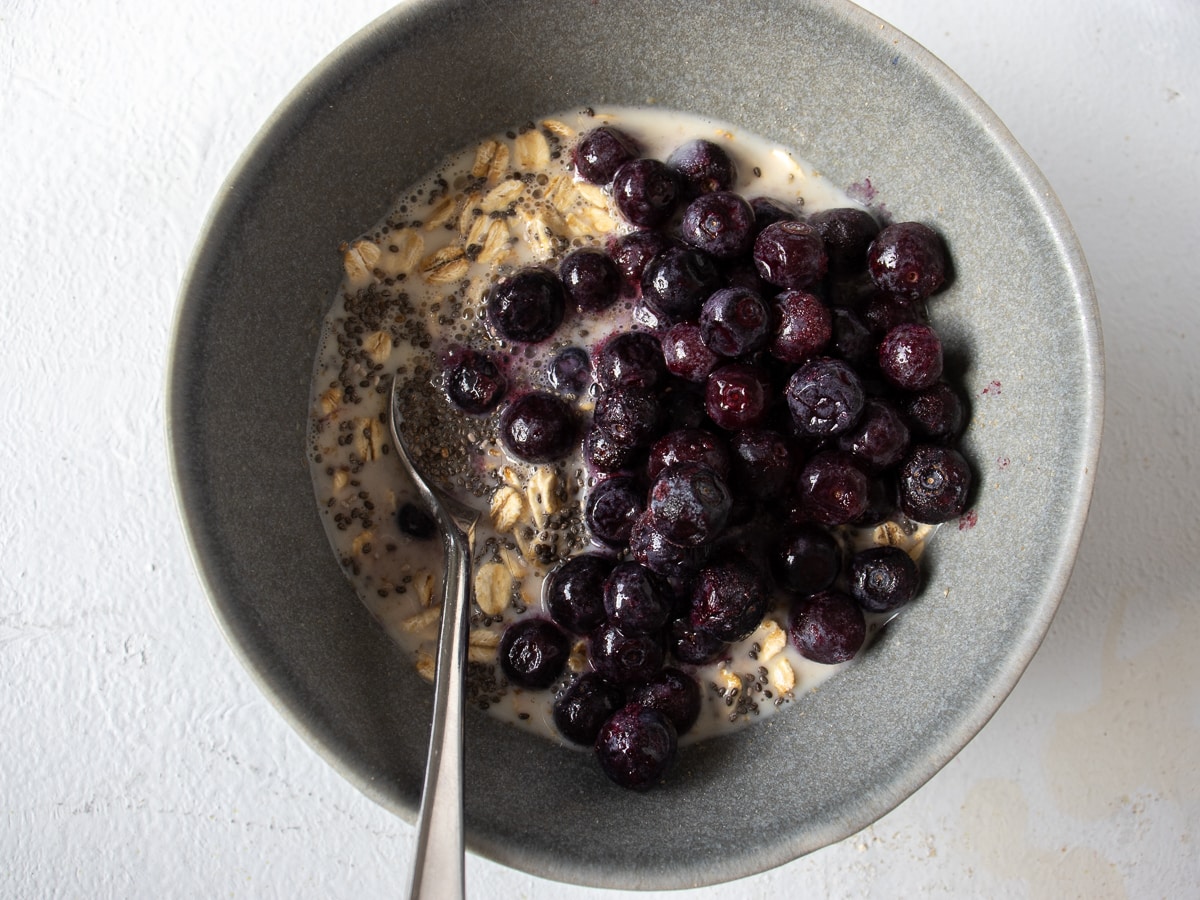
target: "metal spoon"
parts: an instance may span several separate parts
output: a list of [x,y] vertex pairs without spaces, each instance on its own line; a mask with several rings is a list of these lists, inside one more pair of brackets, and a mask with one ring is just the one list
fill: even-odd
[[441,617],[435,675],[433,717],[418,826],[418,835],[409,898],[459,900],[464,896],[465,854],[463,827],[463,724],[471,564],[475,524],[481,515],[426,479],[414,464],[402,434],[404,421],[398,402],[398,380],[393,380],[389,405],[389,425],[398,456],[437,521],[443,540],[445,558]]

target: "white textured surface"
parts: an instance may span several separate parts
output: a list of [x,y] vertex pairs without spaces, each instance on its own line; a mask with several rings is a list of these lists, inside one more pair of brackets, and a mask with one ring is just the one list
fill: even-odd
[[[167,6],[84,0],[4,0],[0,5],[0,251],[5,428],[0,433],[0,730],[0,896],[390,896],[402,892],[413,830],[357,794],[291,732],[238,666],[214,625],[177,521],[163,439],[163,380],[176,293],[203,218],[221,182],[266,116],[323,56],[389,6],[385,0],[187,0]],[[1200,881],[1200,653],[1199,482],[1193,464],[1200,413],[1195,220],[1200,206],[1200,10],[1193,1],[872,0],[865,5],[916,38],[959,72],[1001,116],[1055,186],[1082,239],[1100,297],[1108,357],[1108,421],[1093,511],[1072,583],[1048,638],[1016,690],[979,737],[911,800],[858,836],[758,878],[670,897],[863,896],[1143,897],[1193,896]],[[598,898],[607,892],[562,887],[470,858],[467,884],[474,897]]]

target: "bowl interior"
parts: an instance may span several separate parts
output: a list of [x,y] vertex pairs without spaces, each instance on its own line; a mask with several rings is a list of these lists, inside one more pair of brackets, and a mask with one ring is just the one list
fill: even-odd
[[943,527],[930,548],[927,588],[860,663],[771,722],[685,750],[667,786],[643,796],[611,788],[589,758],[517,732],[473,710],[468,720],[468,844],[475,852],[545,877],[602,887],[678,887],[713,883],[760,871],[851,834],[905,799],[973,736],[1008,693],[1045,632],[1069,573],[1090,494],[1100,423],[1100,355],[1097,316],[1086,270],[1069,226],[1040,175],[986,108],[936,60],[894,30],[848,3],[723,2],[708,4],[699,23],[695,5],[651,3],[429,2],[404,4],[340,49],[292,94],[249,149],[220,197],[195,258],[179,311],[170,384],[169,428],[180,502],[201,573],[228,639],[290,722],[357,787],[410,821],[418,804],[432,693],[366,613],[339,571],[318,518],[304,454],[308,389],[321,319],[340,277],[337,246],[377,220],[397,193],[448,154],[493,131],[548,113],[589,104],[654,105],[700,113],[741,125],[795,149],[838,185],[869,184],[894,217],[931,222],[946,236],[957,268],[953,286],[930,303],[933,321],[956,352],[949,364],[974,405],[965,448],[979,475],[974,528]]

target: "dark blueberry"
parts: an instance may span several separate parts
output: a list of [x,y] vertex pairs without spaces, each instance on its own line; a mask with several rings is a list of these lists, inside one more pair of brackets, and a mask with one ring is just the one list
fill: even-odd
[[917,445],[902,462],[899,471],[900,511],[917,522],[933,524],[947,521],[963,514],[972,483],[972,473],[969,465],[961,453],[951,448],[931,445]]
[[570,651],[570,642],[565,632],[548,619],[528,618],[517,621],[507,627],[499,642],[498,655],[501,669],[510,682],[520,687],[532,689],[548,688],[563,673]]
[[430,540],[437,532],[437,523],[435,519],[428,511],[411,503],[404,503],[397,510],[396,516],[397,526],[402,533],[419,540]]
[[914,432],[923,437],[943,440],[954,439],[962,431],[966,417],[965,404],[960,394],[946,382],[941,382],[900,400],[902,410]]
[[594,184],[605,185],[609,183],[620,166],[639,155],[640,148],[635,140],[620,130],[603,124],[583,135],[573,149],[572,160],[577,174],[584,180]]
[[496,407],[503,398],[507,388],[507,380],[494,363],[486,354],[471,350],[465,350],[447,371],[445,385],[447,394],[452,403],[465,412],[472,414],[481,414],[489,412]]
[[598,471],[606,473],[614,473],[634,468],[642,455],[642,448],[629,446],[618,441],[604,429],[592,427],[585,434],[583,447],[585,459]]
[[835,307],[830,310],[832,335],[831,348],[837,355],[860,368],[875,366],[877,343],[870,330],[857,312],[847,308]]
[[923,322],[927,318],[923,300],[912,301],[876,290],[866,298],[859,311],[863,321],[874,336],[880,338],[899,325]]
[[734,287],[717,290],[703,303],[699,320],[701,334],[705,344],[715,353],[724,357],[738,357],[763,348],[771,335],[774,323],[771,307],[758,293],[750,289]]
[[629,548],[632,558],[667,580],[675,589],[686,583],[699,570],[703,556],[702,551],[697,548],[680,546],[668,541],[651,514],[647,511],[635,523],[630,536]]
[[547,371],[548,379],[552,387],[561,392],[578,396],[583,394],[592,382],[591,365],[587,352],[583,348],[571,346],[559,351],[552,360]]
[[869,486],[868,503],[865,511],[850,524],[860,528],[874,527],[886,521],[896,519],[896,498],[895,473],[893,471],[871,478]]
[[940,380],[943,369],[943,352],[940,337],[932,327],[924,324],[903,324],[891,329],[879,345],[879,365],[884,376],[894,385],[908,391],[917,391],[931,387]]
[[791,610],[789,634],[793,646],[806,658],[822,664],[836,664],[852,659],[866,640],[866,624],[864,614],[852,598],[839,591],[827,590],[808,598],[795,601]]
[[895,465],[901,460],[909,445],[909,431],[900,414],[890,402],[876,398],[868,398],[858,422],[849,430],[840,434],[837,440],[838,446],[863,462],[870,471],[878,472]]
[[681,546],[696,547],[711,543],[726,525],[732,505],[732,499],[726,483],[714,470],[700,463],[680,463],[662,470],[649,491],[647,507],[659,529],[666,539]]
[[686,207],[679,229],[680,237],[690,245],[706,252],[718,260],[730,260],[748,253],[754,239],[754,213],[749,203],[737,194],[725,190],[701,195]]
[[721,276],[714,260],[706,253],[689,247],[671,246],[656,256],[644,268],[642,282],[642,298],[647,308],[667,324],[697,320],[703,301],[721,285]]
[[640,490],[632,477],[618,476],[600,482],[591,491],[586,502],[584,516],[586,524],[594,537],[603,543],[614,546],[622,546],[628,543],[630,533],[634,522],[643,512],[645,504],[644,490]]
[[594,313],[602,311],[612,305],[618,297],[621,287],[621,277],[616,265],[610,257],[602,251],[594,248],[581,248],[568,253],[559,264],[559,274],[567,301],[582,313]]
[[947,256],[941,237],[929,227],[917,222],[902,222],[885,227],[871,244],[868,253],[868,264],[871,277],[880,288],[891,294],[911,300],[927,298],[943,285],[947,270]]
[[573,743],[588,746],[593,744],[604,723],[625,704],[624,695],[620,688],[607,682],[595,672],[586,672],[579,676],[555,701],[553,709],[553,718],[556,728],[562,736]]
[[803,291],[785,290],[775,297],[776,323],[769,349],[772,356],[784,362],[793,363],[804,362],[824,349],[830,342],[832,335],[832,317],[829,308],[815,295]]
[[537,268],[529,268],[520,271],[494,285],[489,291],[487,301],[487,316],[499,335],[505,339],[517,342],[537,343],[551,336],[564,319],[565,299],[562,283],[553,272]]
[[821,236],[812,225],[795,221],[780,221],[767,226],[756,238],[753,249],[754,262],[761,277],[768,282],[784,289],[805,289],[819,280],[825,275],[827,264],[826,256]]
[[651,480],[657,479],[660,473],[670,466],[682,463],[698,463],[708,466],[722,478],[726,478],[730,471],[730,455],[723,439],[707,430],[696,428],[672,430],[655,442],[650,451],[646,473]]
[[606,391],[621,384],[641,388],[652,388],[664,378],[666,371],[662,348],[658,338],[647,332],[621,332],[606,339],[594,353],[595,382]]
[[576,635],[584,635],[605,621],[603,594],[603,584],[614,566],[612,561],[596,554],[580,554],[571,557],[550,572],[544,584],[543,593],[549,615],[559,626]]
[[703,383],[721,359],[704,343],[699,325],[688,322],[682,322],[671,326],[663,336],[661,343],[666,367],[670,373],[694,383]]
[[610,622],[597,627],[589,636],[589,655],[595,671],[611,682],[620,686],[629,686],[649,680],[661,668],[664,657],[664,649],[661,635],[638,631],[625,631]]
[[679,669],[669,667],[662,669],[651,681],[636,687],[630,692],[629,701],[648,709],[655,709],[665,714],[675,727],[678,734],[685,734],[698,719],[701,708],[701,690],[695,679]]
[[768,226],[776,222],[797,220],[798,212],[793,206],[777,199],[766,197],[751,198],[750,203],[755,215],[755,236]]
[[761,499],[779,498],[791,489],[795,475],[796,460],[789,442],[781,433],[769,429],[744,429],[734,433],[729,439],[729,443],[737,485]]
[[526,462],[536,463],[553,461],[566,455],[573,447],[577,432],[575,417],[570,406],[554,395],[536,391],[521,396],[506,407],[500,418],[500,435],[505,448],[514,456]]
[[866,612],[880,613],[892,611],[911,601],[916,595],[920,582],[919,570],[911,557],[899,547],[871,547],[858,553],[852,558],[850,566],[850,590],[853,597]]
[[841,570],[842,552],[839,543],[827,529],[814,524],[789,525],[780,539],[771,561],[772,571],[778,584],[789,591],[803,595],[811,594],[829,588],[833,584]]
[[692,626],[725,641],[736,641],[748,636],[760,624],[769,604],[769,594],[764,581],[758,570],[747,561],[733,558],[701,569],[692,592],[690,619]]
[[720,427],[730,431],[757,426],[764,420],[771,398],[771,389],[769,377],[762,368],[747,363],[731,363],[713,370],[706,383],[706,410],[710,418]]
[[594,745],[597,759],[604,774],[616,784],[629,789],[646,791],[661,782],[677,753],[677,734],[669,719],[661,712],[630,704],[617,711],[601,728]]
[[690,665],[704,665],[718,660],[728,651],[729,643],[705,631],[693,627],[687,616],[671,621],[668,631],[668,645],[672,654],[679,662]]
[[594,427],[603,430],[619,445],[632,448],[648,447],[660,430],[661,408],[658,396],[654,391],[625,385],[620,385],[602,393],[597,400],[593,416]]
[[665,411],[663,423],[663,431],[698,428],[710,425],[705,408],[704,386],[681,379],[671,377],[661,391],[662,405]]
[[657,255],[675,244],[672,240],[661,232],[641,230],[616,237],[610,244],[609,252],[622,278],[622,295],[635,298],[641,297],[643,273],[648,263]]
[[837,451],[823,451],[810,459],[803,468],[798,483],[798,490],[803,510],[812,520],[830,526],[847,524],[856,520],[866,512],[870,499],[870,478],[850,455]]
[[695,139],[682,144],[669,155],[666,165],[675,171],[689,196],[730,190],[736,180],[736,166],[723,148],[709,140]]
[[666,586],[656,574],[637,562],[623,562],[616,565],[604,583],[604,607],[609,622],[627,634],[639,632],[658,634],[666,624],[671,612],[671,599]]
[[808,217],[808,222],[815,227],[822,237],[828,259],[828,270],[831,275],[843,275],[863,271],[867,266],[867,251],[880,229],[879,225],[870,214],[860,209],[848,207],[823,210]]
[[865,396],[861,382],[855,370],[843,360],[820,358],[808,362],[798,367],[787,383],[785,395],[792,420],[799,433],[816,437],[826,437],[836,435],[848,430],[857,422],[865,402]]
[[628,222],[638,227],[655,228],[664,224],[673,213],[680,198],[680,190],[675,174],[662,162],[654,159],[642,158],[623,163],[612,178],[612,194],[619,213]]

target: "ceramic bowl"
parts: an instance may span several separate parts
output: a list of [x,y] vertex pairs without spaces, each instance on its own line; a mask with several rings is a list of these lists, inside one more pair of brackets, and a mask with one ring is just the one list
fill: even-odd
[[849,3],[763,0],[693,3],[428,0],[399,6],[338,50],[295,90],[249,148],[219,197],[195,256],[179,307],[169,390],[169,432],[180,505],[201,574],[227,637],[278,709],[319,753],[371,798],[411,822],[416,816],[426,748],[432,691],[368,615],[342,576],[322,529],[304,456],[308,394],[319,325],[341,274],[337,246],[374,224],[398,192],[450,152],[532,116],[590,104],[653,105],[706,114],[772,138],[815,164],[834,184],[867,186],[894,217],[934,222],[946,237],[957,268],[953,286],[931,303],[934,323],[958,353],[951,364],[974,409],[964,447],[979,476],[972,521],[942,527],[929,552],[926,589],[854,666],[767,723],[684,749],[666,785],[644,795],[613,788],[586,753],[570,752],[472,711],[467,724],[467,826],[470,851],[543,877],[593,886],[667,888],[711,884],[765,870],[855,833],[913,793],[975,735],[1010,691],[1043,637],[1068,579],[1090,498],[1101,424],[1102,366],[1097,308],[1077,241],[1048,184],[998,120],[952,72],[905,36]]

